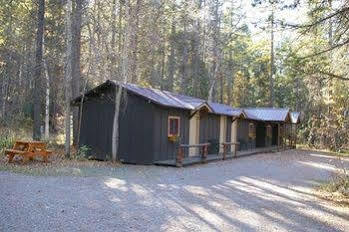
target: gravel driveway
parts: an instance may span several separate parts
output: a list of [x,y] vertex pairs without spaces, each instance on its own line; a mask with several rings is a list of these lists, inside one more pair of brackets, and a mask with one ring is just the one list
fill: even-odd
[[[0,171],[0,231],[166,231],[349,231],[349,209],[335,206],[314,196],[312,186],[329,178],[339,162],[336,158],[313,152],[287,151],[282,153],[262,154],[221,162],[222,161],[178,169],[167,167],[125,165],[112,171],[108,170],[108,175],[100,175],[92,177],[74,177],[70,176],[48,177],[27,176]],[[342,161],[349,168],[349,159]],[[101,168],[100,172],[106,171]]]

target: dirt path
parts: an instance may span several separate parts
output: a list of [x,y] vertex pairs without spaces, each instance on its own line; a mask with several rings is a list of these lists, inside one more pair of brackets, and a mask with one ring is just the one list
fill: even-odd
[[[349,231],[349,209],[336,206],[313,195],[313,185],[328,179],[338,163],[336,158],[313,152],[304,152],[288,151],[283,153],[263,154],[227,161],[195,166],[181,169],[150,166],[137,166],[125,165],[117,169],[100,168],[94,171],[96,177],[73,177],[69,176],[47,177],[28,176],[6,172],[0,172],[0,231],[166,231]],[[342,161],[349,168],[349,159]]]

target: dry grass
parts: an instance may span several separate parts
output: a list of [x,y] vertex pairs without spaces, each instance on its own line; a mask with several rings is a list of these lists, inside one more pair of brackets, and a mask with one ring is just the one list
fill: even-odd
[[103,162],[83,159],[81,159],[81,154],[78,158],[73,156],[79,152],[72,150],[73,158],[71,159],[65,159],[63,154],[64,138],[63,133],[51,134],[50,136],[50,140],[46,141],[48,145],[48,149],[55,151],[50,158],[50,163],[45,163],[40,160],[34,160],[24,164],[21,161],[21,157],[15,156],[14,162],[10,164],[8,163],[8,159],[4,154],[4,148],[11,148],[15,140],[32,140],[32,135],[31,124],[27,122],[26,126],[20,126],[19,129],[14,130],[9,127],[0,127],[0,171],[8,171],[27,175],[50,176],[91,176],[100,175],[99,170],[105,171],[102,174],[110,174],[110,172],[105,172],[106,169],[113,170],[121,165],[120,163]]
[[14,163],[8,163],[8,158],[3,154],[0,155],[0,171],[8,171],[27,175],[44,176],[94,176],[103,174],[104,176],[105,172],[98,173],[101,169],[108,170],[114,170],[122,165],[119,163],[115,163],[102,161],[88,160],[78,160],[73,158],[69,159],[64,158],[63,151],[58,149],[53,154],[50,158],[50,163],[45,163],[38,158],[28,162],[29,163],[23,164],[21,161],[21,157],[15,156]]
[[330,201],[338,205],[342,206],[349,207],[349,178],[348,176],[344,178],[343,177],[339,178],[338,177],[338,176],[329,181],[324,183],[318,187],[317,192],[318,196],[322,198]]
[[326,155],[330,155],[344,157],[349,157],[349,151],[337,152],[332,151],[325,149],[318,149],[312,148],[306,145],[301,144],[297,144],[297,148],[298,150],[311,151],[325,154]]
[[339,165],[337,166],[337,170],[332,176],[329,181],[325,182],[318,187],[317,191],[320,197],[331,201],[340,205],[349,207],[349,170],[345,167],[343,163],[342,156],[338,156],[339,161]]

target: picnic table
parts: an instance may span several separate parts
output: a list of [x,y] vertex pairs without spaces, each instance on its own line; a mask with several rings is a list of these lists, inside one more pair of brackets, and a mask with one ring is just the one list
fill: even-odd
[[8,163],[12,162],[15,155],[19,155],[23,157],[23,163],[25,163],[29,160],[31,160],[37,155],[42,157],[45,163],[46,162],[48,161],[48,156],[53,152],[51,151],[46,149],[46,143],[41,141],[16,141],[12,149],[6,149],[4,154],[8,155],[9,158]]

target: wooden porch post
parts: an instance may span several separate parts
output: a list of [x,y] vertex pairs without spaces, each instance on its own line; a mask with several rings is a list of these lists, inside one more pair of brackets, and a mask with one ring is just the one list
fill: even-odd
[[183,147],[179,146],[178,148],[178,152],[176,158],[176,166],[178,167],[182,167],[183,163],[182,165],[183,157]]
[[285,122],[282,126],[282,149],[285,150],[286,144],[286,127]]
[[297,124],[293,125],[295,126],[294,135],[294,147],[296,150],[297,146]]
[[206,163],[206,160],[208,152],[208,145],[204,145],[202,151],[202,163]]
[[234,154],[234,158],[237,158],[237,151],[238,153],[240,143],[238,142],[234,144],[235,148]]
[[290,143],[290,149],[292,149],[293,145],[293,126],[294,125],[290,124],[290,137],[289,135]]
[[226,158],[228,145],[223,143],[223,160],[227,159]]
[[281,146],[280,141],[281,143],[280,138],[281,137],[280,130],[280,123],[276,124],[278,125],[278,149],[277,150],[281,149],[280,148],[280,144]]

